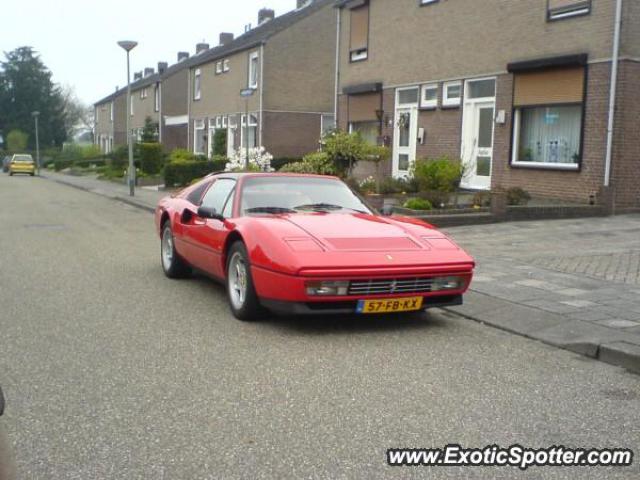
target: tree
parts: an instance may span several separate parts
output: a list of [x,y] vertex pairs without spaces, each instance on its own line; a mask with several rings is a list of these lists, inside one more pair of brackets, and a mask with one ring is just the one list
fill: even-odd
[[141,136],[141,141],[144,143],[153,143],[158,141],[158,124],[152,121],[152,120],[148,115],[145,119],[145,124]]
[[[76,134],[88,131],[93,132],[94,122],[94,111],[93,107],[88,106],[81,101],[77,96],[73,87],[69,85],[65,85],[60,88],[60,92],[62,97],[64,108],[65,118],[65,128],[68,138],[76,136]],[[93,142],[93,135],[86,139],[91,143]]]
[[8,133],[7,138],[7,150],[11,152],[23,152],[26,150],[28,141],[28,135],[20,130],[14,129]]
[[342,131],[335,131],[326,135],[323,140],[324,144],[324,150],[335,166],[338,175],[344,178],[350,176],[353,169],[359,160],[366,160],[369,149],[369,145],[364,141],[358,132],[350,133]]
[[39,56],[31,47],[25,45],[5,54],[6,61],[0,62],[0,130],[6,132],[16,129],[29,133],[28,144],[29,148],[35,148],[35,129],[32,111],[40,111],[39,138],[41,147],[61,146],[67,137],[64,100],[60,88],[52,82],[52,75]]

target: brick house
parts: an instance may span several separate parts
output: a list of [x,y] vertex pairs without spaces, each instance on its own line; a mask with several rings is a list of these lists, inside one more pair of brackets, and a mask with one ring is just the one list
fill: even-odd
[[[335,89],[335,62],[336,28],[334,0],[298,1],[296,9],[276,18],[273,10],[263,9],[259,12],[258,25],[237,38],[230,34],[221,34],[219,46],[199,52],[190,61],[189,86],[189,131],[190,149],[200,154],[229,153],[248,143],[250,147],[264,146],[274,157],[299,157],[318,148],[322,130],[334,127]],[[242,89],[253,89],[253,94],[245,100],[239,95]],[[214,152],[216,132],[223,149]]]
[[99,146],[102,153],[109,153],[113,151],[116,146],[126,143],[126,119],[125,115],[126,111],[126,89],[117,89],[114,93],[102,99],[94,104],[94,143]]
[[[130,127],[135,138],[140,140],[147,118],[156,126],[156,132],[159,139],[160,109],[161,102],[160,91],[160,74],[155,72],[153,68],[147,67],[142,71],[134,74],[134,80],[131,86]],[[159,69],[162,70],[166,68],[166,64],[159,62]]]
[[[640,147],[636,139],[640,105],[640,1],[622,0],[617,90],[611,88],[617,0],[531,0],[527,1],[479,0],[342,0],[337,2],[339,23],[337,120],[340,128],[358,131],[371,142],[386,142],[394,151],[385,173],[399,177],[406,176],[416,158],[447,156],[461,158],[466,170],[463,186],[472,189],[521,187],[536,195],[587,202],[592,194],[611,199],[619,206],[640,206],[640,183],[634,179],[640,166]],[[611,156],[607,155],[610,94],[615,100],[614,128],[611,138]],[[363,164],[360,175],[369,173]]]
[[188,132],[189,119],[188,112],[188,97],[189,69],[190,61],[188,52],[179,52],[176,63],[168,67],[163,64],[159,64],[160,82],[160,127],[159,138],[166,151],[171,151],[177,148],[188,149],[189,145]]

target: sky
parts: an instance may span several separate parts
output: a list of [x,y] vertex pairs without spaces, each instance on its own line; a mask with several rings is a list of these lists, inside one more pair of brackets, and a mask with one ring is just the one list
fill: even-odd
[[42,60],[52,72],[54,82],[73,87],[79,99],[88,104],[92,104],[126,84],[126,53],[115,43],[119,40],[135,40],[139,44],[131,53],[131,73],[150,67],[156,69],[159,61],[175,64],[178,51],[187,51],[193,56],[196,43],[204,42],[216,47],[220,32],[232,32],[237,36],[243,33],[245,24],[257,25],[257,12],[264,7],[273,8],[277,16],[296,8],[296,0],[191,0],[169,1],[108,0],[99,2],[83,0],[24,0],[4,3],[0,15],[0,50],[3,54],[21,46],[30,46],[39,52]]

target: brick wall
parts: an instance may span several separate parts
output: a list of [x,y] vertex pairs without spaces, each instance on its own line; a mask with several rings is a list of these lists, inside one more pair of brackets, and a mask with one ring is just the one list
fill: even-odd
[[263,112],[263,144],[268,152],[276,158],[282,157],[301,158],[306,154],[318,150],[321,130],[321,114],[298,113]]
[[614,127],[615,131],[612,164],[612,183],[615,188],[615,201],[617,207],[640,207],[640,183],[638,179],[640,175],[640,141],[638,137],[640,132],[638,124],[640,117],[640,97],[637,92],[640,87],[640,62],[624,61],[620,63],[617,107]]
[[610,67],[610,63],[599,63],[588,66],[587,100],[585,114],[582,168],[579,172],[569,171],[541,170],[511,167],[509,157],[512,132],[512,79],[510,75],[499,76],[497,92],[497,109],[505,109],[508,113],[508,120],[506,126],[496,126],[492,183],[492,188],[501,187],[505,188],[521,187],[535,195],[584,202],[588,202],[590,195],[598,192],[603,182],[606,141]]

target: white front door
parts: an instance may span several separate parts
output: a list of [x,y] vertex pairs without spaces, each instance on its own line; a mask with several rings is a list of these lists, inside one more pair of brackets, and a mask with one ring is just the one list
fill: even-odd
[[396,108],[395,119],[393,158],[393,177],[404,177],[408,176],[416,158],[417,130],[418,110],[417,105],[413,107],[406,107]]
[[463,134],[462,157],[464,172],[461,186],[465,188],[489,190],[491,186],[491,178],[493,151],[495,104],[492,100],[484,102],[469,102],[465,106],[463,125]]
[[234,155],[235,151],[235,136],[236,128],[234,127],[229,126],[227,129],[227,157],[230,157]]

